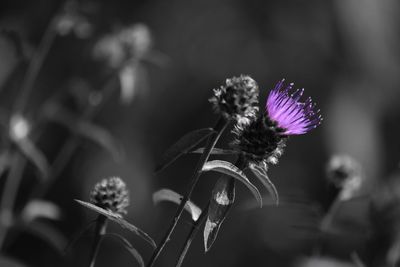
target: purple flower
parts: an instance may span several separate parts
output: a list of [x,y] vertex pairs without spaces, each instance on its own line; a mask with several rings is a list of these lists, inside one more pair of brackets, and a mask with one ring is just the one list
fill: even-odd
[[313,103],[311,97],[307,98],[304,103],[299,101],[303,94],[304,89],[298,89],[294,92],[290,94],[293,88],[294,83],[290,83],[288,86],[284,87],[284,79],[277,83],[274,89],[270,93],[267,99],[266,108],[269,117],[272,121],[276,122],[278,127],[284,130],[281,134],[288,135],[297,135],[304,134],[318,126],[321,122],[322,118],[318,110],[315,109],[315,103]]

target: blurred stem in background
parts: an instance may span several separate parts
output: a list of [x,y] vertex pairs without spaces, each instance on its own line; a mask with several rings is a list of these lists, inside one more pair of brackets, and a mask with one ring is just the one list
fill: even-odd
[[398,17],[396,13],[398,9],[398,1],[394,0],[383,1],[371,0],[361,2],[354,0],[344,1],[336,0],[334,6],[337,17],[339,31],[345,48],[343,57],[346,64],[334,87],[333,94],[327,110],[326,119],[326,144],[333,154],[344,153],[351,155],[366,167],[367,179],[363,186],[363,191],[369,191],[382,173],[382,168],[385,161],[383,150],[384,144],[381,131],[380,117],[391,104],[395,104],[394,99],[398,99],[398,84],[399,60],[394,55],[398,55]]
[[[44,35],[41,40],[38,47],[29,63],[25,76],[22,82],[21,89],[15,101],[12,112],[12,116],[15,114],[23,114],[24,112],[35,82],[45,59],[57,35],[55,30],[55,26],[59,12],[57,11],[51,19],[45,30]],[[18,151],[14,151],[12,163],[4,186],[0,204],[0,216],[1,222],[0,229],[0,250],[3,249],[5,239],[8,228],[11,226],[13,219],[13,210],[17,195],[18,189],[22,179],[24,169],[26,165],[26,160]],[[60,9],[61,9],[65,6],[62,2]]]
[[149,267],[153,266],[155,262],[161,253],[166,244],[169,240],[184,210],[185,205],[190,198],[193,191],[201,175],[202,170],[204,165],[207,161],[210,155],[212,150],[215,146],[223,132],[226,128],[230,121],[221,116],[215,126],[214,129],[215,132],[209,137],[204,151],[199,160],[191,180],[191,183],[188,190],[184,196],[168,229],[166,233],[154,252],[147,266]]
[[[183,246],[177,261],[176,267],[182,266],[183,262],[190,247],[193,241],[196,236],[201,224],[202,224],[209,214],[209,208],[212,200],[210,200],[202,211],[197,221],[194,222],[190,231],[186,239],[184,246]],[[232,203],[223,207],[224,211],[220,211],[221,218],[219,218],[222,222],[225,218],[228,212],[232,207],[234,196],[232,199]],[[243,157],[240,155],[235,164],[240,170],[244,170],[246,163]],[[223,175],[219,178],[217,183],[219,183],[221,179],[226,180],[223,182],[227,184],[235,183],[235,179],[227,175]],[[233,185],[233,192],[235,191]],[[206,252],[208,249],[206,247]]]

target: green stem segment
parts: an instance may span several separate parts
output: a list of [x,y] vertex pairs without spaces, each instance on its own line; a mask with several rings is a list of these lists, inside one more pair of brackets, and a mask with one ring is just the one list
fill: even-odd
[[185,243],[181,251],[179,258],[177,262],[176,267],[180,267],[181,266],[186,255],[197,233],[200,228],[200,226],[205,220],[207,218],[209,206],[210,206],[210,200],[205,208],[204,208],[197,221],[193,222],[193,224],[191,229],[188,235]]
[[216,144],[218,140],[229,123],[230,122],[221,117],[214,128],[215,132],[208,139],[204,152],[201,156],[192,177],[190,186],[188,190],[184,196],[168,229],[162,240],[154,252],[147,266],[152,267],[162,251],[166,244],[169,240],[184,210],[185,204],[189,200],[192,193],[199,179],[204,165],[207,161],[210,155],[212,150]]
[[107,219],[108,218],[103,215],[99,215],[96,222],[95,233],[95,235],[91,253],[90,256],[90,261],[88,266],[90,267],[94,267],[96,258],[98,253],[102,237],[106,232],[107,223]]
[[[187,253],[192,243],[198,232],[200,226],[204,221],[207,217],[210,204],[210,200],[202,211],[197,221],[195,221],[192,225],[191,231],[189,233],[186,239],[186,241],[182,249],[176,265],[176,267],[181,267],[184,259],[185,259]],[[246,164],[245,160],[241,155],[236,162],[236,166],[241,169],[245,168]],[[228,177],[227,178],[234,181],[234,178]]]

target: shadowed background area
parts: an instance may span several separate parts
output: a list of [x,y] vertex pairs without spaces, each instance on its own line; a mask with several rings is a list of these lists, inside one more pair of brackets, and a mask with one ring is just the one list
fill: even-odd
[[[267,205],[260,209],[244,186],[238,184],[235,205],[225,221],[211,250],[205,254],[201,231],[194,242],[183,265],[190,266],[354,266],[354,254],[372,266],[377,260],[367,255],[372,247],[379,247],[381,240],[371,238],[368,199],[363,198],[398,168],[399,158],[399,98],[399,4],[394,0],[342,1],[263,1],[259,0],[241,1],[180,0],[164,1],[125,1],[73,2],[71,16],[60,26],[34,83],[26,105],[26,118],[33,123],[32,134],[50,164],[58,166],[55,179],[38,195],[60,207],[61,217],[51,224],[57,233],[49,235],[50,243],[15,226],[3,245],[3,254],[29,266],[86,266],[93,235],[87,233],[63,255],[61,247],[97,216],[78,205],[73,199],[88,200],[90,190],[96,182],[105,177],[118,176],[126,180],[132,198],[126,219],[148,232],[157,242],[162,238],[176,209],[174,204],[164,202],[154,207],[151,193],[165,187],[184,194],[199,155],[186,155],[155,176],[153,171],[163,152],[184,134],[194,129],[212,127],[218,118],[208,100],[212,95],[212,90],[225,83],[225,79],[247,73],[258,82],[260,89],[260,104],[262,109],[269,91],[282,78],[300,88],[317,103],[324,118],[322,125],[308,134],[290,138],[278,165],[270,167],[269,174],[279,192],[282,204],[278,207]],[[3,0],[0,4],[0,117],[5,118],[19,112],[15,107],[28,65],[48,27],[64,2],[44,0],[31,2]],[[346,202],[337,214],[338,231],[325,235],[319,235],[319,223],[339,191],[326,180],[325,165],[333,154],[349,154],[361,164],[365,179],[355,200]],[[115,36],[133,25],[139,25],[135,30],[139,56],[142,49],[151,50],[146,58],[137,57],[126,73],[118,73],[118,79],[110,79],[121,59],[113,43]],[[96,266],[133,266],[134,260],[116,241],[106,239],[102,244]],[[189,215],[185,215],[155,266],[173,266],[191,223]],[[32,195],[31,189],[38,183],[35,167],[28,163],[15,204],[15,212],[21,212]],[[206,205],[218,175],[210,173],[203,176],[191,199],[202,208]],[[61,103],[77,115],[63,124],[42,122],[54,113],[54,103]],[[147,260],[151,254],[151,248],[136,236],[111,224],[109,230],[123,234]],[[73,135],[78,136],[68,159],[59,156]],[[77,118],[88,118],[107,133],[77,122]],[[228,147],[232,137],[228,130],[217,147]],[[6,146],[7,128],[2,124],[2,148]],[[336,259],[332,260],[305,260],[312,255]],[[101,95],[105,84],[117,89]],[[89,106],[102,106],[87,116]],[[269,203],[268,192],[261,191]]]

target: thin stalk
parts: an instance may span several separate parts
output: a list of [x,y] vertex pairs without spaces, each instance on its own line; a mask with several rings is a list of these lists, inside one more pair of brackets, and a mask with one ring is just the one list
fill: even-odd
[[191,230],[188,235],[185,243],[180,253],[180,255],[176,264],[176,267],[180,267],[181,266],[186,255],[192,243],[192,242],[196,236],[201,224],[203,223],[207,216],[210,203],[210,200],[202,211],[197,221],[193,222]]
[[[66,141],[61,148],[56,157],[52,166],[49,177],[44,184],[38,184],[38,187],[33,190],[32,196],[38,198],[42,197],[48,190],[52,185],[56,179],[62,172],[65,168],[74,154],[79,145],[82,139],[76,134],[74,132]],[[117,76],[113,75],[105,84],[101,91],[102,95],[102,101],[98,104],[96,106],[90,105],[84,111],[82,117],[85,120],[90,120],[97,115],[97,114],[106,103],[108,99],[110,99],[112,95],[118,88]]]
[[[30,62],[22,84],[20,93],[14,105],[13,111],[16,112],[23,113],[26,105],[29,99],[33,86],[40,71],[42,67],[44,61],[58,33],[54,29],[58,19],[58,10],[53,16],[46,29],[38,47],[33,56]],[[62,3],[61,7],[62,9],[64,5]]]
[[89,267],[94,267],[96,258],[98,253],[102,237],[106,233],[107,223],[107,219],[108,218],[103,215],[99,215],[97,219],[95,230],[95,235],[94,239],[90,256]]
[[25,164],[25,160],[18,152],[14,152],[12,156],[12,164],[5,182],[0,204],[0,218],[1,222],[0,229],[0,250],[4,249],[3,248],[5,239],[9,228],[13,223],[14,218],[13,211],[15,201],[20,183],[22,179],[22,176]]
[[225,129],[230,122],[221,117],[214,128],[215,132],[209,137],[204,151],[199,160],[193,175],[191,179],[191,183],[188,190],[184,196],[168,229],[162,240],[154,252],[147,266],[152,267],[162,251],[166,244],[169,240],[183,212],[186,203],[189,199],[198,181],[202,171],[203,166],[207,161],[210,155],[212,150]]
[[328,231],[332,223],[333,219],[336,214],[338,209],[340,206],[342,201],[340,198],[340,193],[331,206],[328,212],[324,217],[321,222],[321,231]]
[[[210,200],[202,211],[197,221],[195,221],[192,225],[191,231],[189,233],[186,239],[186,241],[180,253],[180,255],[177,262],[176,267],[178,267],[182,266],[183,261],[192,243],[192,242],[196,236],[200,226],[208,215],[208,211],[210,204]],[[241,155],[236,162],[236,166],[241,169],[245,168],[246,164],[244,159]],[[235,179],[230,177],[229,177],[229,179]]]

